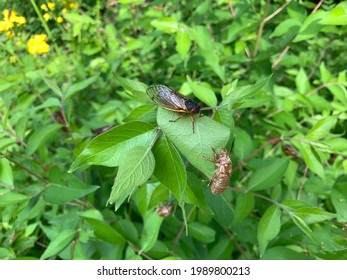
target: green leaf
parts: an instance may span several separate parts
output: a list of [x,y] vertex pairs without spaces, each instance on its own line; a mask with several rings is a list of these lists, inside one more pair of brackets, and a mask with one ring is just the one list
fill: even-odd
[[205,174],[210,179],[215,169],[215,165],[211,162],[205,160],[204,157],[212,158],[212,148],[219,149],[226,146],[230,135],[230,129],[227,127],[205,116],[195,118],[195,133],[193,133],[191,120],[187,117],[179,119],[175,122],[170,122],[170,120],[175,120],[179,116],[177,113],[171,112],[160,107],[158,110],[157,122],[162,129],[166,136],[187,159],[194,166]]
[[217,244],[213,246],[209,252],[208,257],[209,255],[209,259],[214,260],[230,260],[230,257],[232,253],[234,247],[232,241],[228,238],[221,238],[223,239],[219,240]]
[[154,174],[159,181],[164,185],[174,194],[178,201],[182,201],[182,197],[187,181],[187,176],[185,168],[183,161],[180,156],[176,149],[168,140],[165,136],[158,139],[152,150],[155,158],[156,166],[155,164]]
[[303,94],[307,93],[310,89],[310,85],[306,74],[303,68],[301,67],[297,75],[295,80],[296,82],[296,86],[299,92],[299,93]]
[[10,146],[16,143],[17,143],[16,139],[10,138],[2,138],[4,139],[0,139],[0,152]]
[[95,82],[99,76],[100,75],[96,75],[96,76],[91,77],[82,81],[72,84],[67,90],[64,99],[67,100],[72,97],[77,93],[82,90],[86,88]]
[[344,4],[342,3],[341,3],[325,14],[323,18],[320,22],[320,24],[327,25],[347,25],[347,13],[346,9],[342,6]]
[[114,183],[108,203],[115,203],[115,210],[117,210],[126,198],[130,195],[135,191],[137,187],[141,185],[147,181],[153,173],[155,165],[155,161],[154,157],[152,153],[148,148],[141,146],[137,146],[129,150],[124,156],[119,167],[118,173]]
[[184,59],[189,51],[189,50],[191,46],[191,41],[187,32],[188,31],[183,30],[179,30],[176,34],[175,41],[176,39],[176,49],[178,53],[179,53],[182,59]]
[[42,145],[63,126],[59,124],[49,124],[47,125],[42,127],[34,132],[30,137],[28,141],[28,143],[26,151],[26,156],[30,156],[32,154]]
[[10,205],[20,203],[26,201],[30,199],[31,198],[27,196],[22,194],[11,191],[8,190],[4,191],[0,189],[0,207],[4,207]]
[[329,133],[330,129],[334,127],[337,121],[337,117],[333,116],[329,116],[324,118],[323,118],[316,123],[308,132],[306,136],[307,139],[310,140],[319,140],[329,135]]
[[314,235],[313,237],[312,231],[309,227],[305,222],[304,220],[299,217],[295,215],[291,215],[291,217],[293,221],[299,229],[307,235],[310,239],[314,240]]
[[214,92],[211,89],[200,84],[191,80],[189,76],[187,76],[187,79],[189,86],[193,92],[196,97],[197,97],[206,104],[212,107],[217,105],[217,99]]
[[9,187],[13,187],[14,182],[13,179],[13,175],[11,166],[9,161],[5,158],[0,158],[0,185],[4,184]]
[[120,166],[121,160],[128,151],[134,147],[141,145],[146,146],[150,144],[156,133],[153,125],[145,122],[134,121],[116,127],[96,137],[90,142],[79,156],[75,160],[70,168],[69,173],[83,166],[95,164],[95,165],[112,166]]
[[310,169],[312,171],[322,178],[324,181],[325,177],[325,174],[323,166],[316,151],[315,150],[312,146],[305,143],[299,143],[301,144],[297,146],[300,148],[300,153],[302,156],[305,162]]
[[73,240],[76,234],[76,230],[68,229],[70,230],[64,230],[57,235],[50,243],[40,258],[41,259],[46,259],[54,256],[58,254],[66,248]]
[[318,11],[314,13],[309,15],[305,20],[300,29],[297,36],[294,38],[293,42],[298,42],[310,39],[316,37],[318,33],[319,33],[323,26],[320,24],[322,20],[325,16],[325,12],[318,10]]
[[86,184],[81,181],[76,177],[70,174],[65,174],[66,184],[57,184],[53,183],[44,191],[43,196],[46,202],[54,204],[63,204],[69,201],[77,199],[87,195],[96,191],[100,186],[94,186]]
[[213,40],[207,28],[203,26],[196,26],[194,27],[189,29],[188,31],[191,38],[196,42],[200,49],[205,50],[213,50],[214,47],[212,41],[213,43]]
[[150,104],[146,104],[148,105],[144,105],[134,108],[127,117],[123,119],[123,122],[137,121],[141,121],[151,123],[156,123],[157,106]]
[[281,210],[277,207],[275,205],[271,205],[266,211],[262,217],[259,222],[257,236],[258,241],[259,245],[260,256],[261,258],[264,254],[266,249],[270,241],[276,237],[280,231],[281,225],[281,220],[280,222],[281,214]]
[[144,226],[140,241],[141,247],[141,251],[147,252],[151,249],[152,249],[154,245],[157,240],[161,224],[163,221],[163,217],[161,217],[155,212],[157,211],[150,211],[152,212],[147,212],[145,216],[144,217]]
[[193,237],[195,239],[203,243],[212,243],[215,239],[215,235],[216,233],[214,229],[205,225],[201,224],[197,222],[189,222],[188,225],[188,229],[189,235]]
[[270,36],[270,38],[276,37],[280,37],[289,33],[297,33],[298,30],[299,32],[300,26],[300,21],[299,21],[296,19],[288,19],[284,20],[277,25],[275,29]]
[[255,202],[254,195],[253,195],[246,193],[239,193],[241,194],[237,194],[235,209],[234,217],[233,221],[233,225],[237,225],[241,221],[253,210],[254,206],[254,200]]
[[290,200],[283,202],[283,205],[287,207],[290,212],[297,217],[298,217],[306,224],[311,224],[320,222],[332,219],[336,217],[336,215],[328,212],[322,209],[316,207],[312,207],[309,205],[301,201],[295,200]]
[[217,53],[213,50],[206,50],[204,49],[200,51],[200,54],[204,57],[206,66],[207,65],[210,66],[210,67],[223,82],[225,78],[225,74],[224,67],[220,65],[219,57]]
[[146,93],[147,85],[143,83],[138,81],[120,77],[121,76],[115,75],[115,78],[118,83],[125,89],[130,92],[132,98],[142,102],[147,102],[150,100]]
[[255,191],[262,190],[270,188],[280,181],[284,174],[288,166],[290,160],[289,156],[284,158],[276,158],[267,163],[268,162],[264,162],[264,166],[256,170],[251,177],[246,189]]
[[249,98],[252,98],[261,92],[261,90],[265,87],[272,77],[272,75],[269,76],[263,80],[253,85],[249,85],[245,86],[235,89],[231,87],[225,92],[224,101],[223,103],[227,103],[229,108],[229,109],[238,107]]
[[44,77],[43,79],[46,84],[57,96],[62,97],[63,95],[61,88],[59,87],[55,81],[49,79]]
[[174,19],[170,18],[161,18],[159,19],[158,19],[151,21],[151,25],[153,26],[157,29],[166,33],[173,33],[177,32],[179,28],[179,24]]
[[96,219],[86,218],[86,221],[92,226],[94,230],[94,234],[99,238],[104,241],[114,245],[123,244],[126,242],[123,236],[116,230],[111,226],[101,221]]
[[253,151],[253,142],[251,137],[247,132],[242,129],[238,127],[236,127],[235,132],[235,139],[234,150],[237,157],[241,160],[243,160],[247,158]]
[[337,179],[331,191],[331,200],[333,205],[334,205],[337,215],[337,221],[341,223],[346,223],[347,221],[347,176],[343,175],[338,178]]

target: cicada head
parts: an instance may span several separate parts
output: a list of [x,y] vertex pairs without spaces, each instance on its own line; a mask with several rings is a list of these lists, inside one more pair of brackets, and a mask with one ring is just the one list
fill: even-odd
[[199,104],[193,100],[188,98],[185,98],[184,101],[185,106],[187,111],[191,113],[199,113],[201,108]]

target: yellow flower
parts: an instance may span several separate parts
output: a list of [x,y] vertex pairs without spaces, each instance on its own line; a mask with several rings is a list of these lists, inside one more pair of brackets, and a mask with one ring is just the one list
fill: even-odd
[[51,19],[51,18],[50,14],[46,13],[43,15],[43,18],[47,21]]
[[48,3],[48,7],[50,10],[54,10],[55,6],[55,3],[51,2]]
[[12,20],[12,22],[14,22],[18,24],[19,25],[21,25],[26,24],[26,20],[25,17],[21,16],[17,16],[13,18],[11,18]]
[[57,20],[58,23],[62,23],[63,21],[63,19],[60,15],[59,17],[58,15]]
[[10,62],[12,63],[16,62],[16,57],[14,56],[10,56],[9,59]]
[[46,4],[42,4],[40,7],[42,10],[47,11],[48,9]]
[[78,4],[71,2],[69,5],[69,6],[71,9],[79,7],[78,6]]
[[10,21],[5,20],[7,21],[0,21],[0,32],[6,31],[10,29],[14,26],[14,23]]
[[35,34],[33,38],[29,39],[28,44],[28,52],[31,54],[40,53],[38,54],[47,53],[49,50],[49,46],[46,42],[46,35],[44,34]]
[[67,9],[65,7],[62,11],[63,14],[66,14],[67,13]]

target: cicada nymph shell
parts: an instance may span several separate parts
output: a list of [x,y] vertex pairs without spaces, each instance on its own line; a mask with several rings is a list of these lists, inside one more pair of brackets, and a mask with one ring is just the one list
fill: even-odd
[[209,183],[210,188],[212,193],[215,194],[219,194],[221,193],[228,187],[232,173],[232,162],[230,158],[226,149],[222,148],[219,155],[216,153],[214,149],[212,149],[213,151],[213,159],[205,158],[205,159],[214,163],[217,167]]

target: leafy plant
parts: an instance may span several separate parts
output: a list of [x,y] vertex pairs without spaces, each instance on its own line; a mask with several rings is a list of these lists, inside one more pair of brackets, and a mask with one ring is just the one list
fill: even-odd
[[[347,170],[346,109],[347,105],[346,50],[347,2],[322,1],[318,3],[291,1],[131,1],[32,1],[6,1],[0,23],[0,213],[0,259],[346,259],[346,240],[344,229],[347,217]],[[154,105],[145,93],[151,84],[163,84],[214,109],[195,116],[195,132],[188,116],[172,122],[181,115]],[[220,195],[213,195],[207,185],[217,166],[204,158],[212,158],[212,149],[227,148],[233,164],[233,172],[228,189]]]

